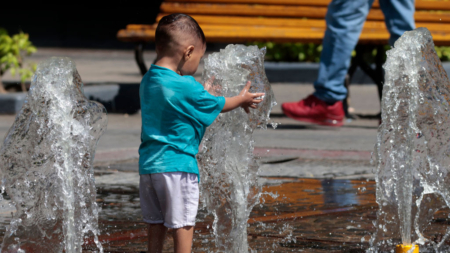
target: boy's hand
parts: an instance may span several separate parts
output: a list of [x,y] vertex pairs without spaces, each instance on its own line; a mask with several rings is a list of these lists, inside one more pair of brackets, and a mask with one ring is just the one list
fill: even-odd
[[245,110],[246,114],[250,112],[249,108],[257,109],[256,105],[263,101],[263,97],[266,93],[250,93],[249,91],[251,84],[249,80],[246,85],[242,91],[237,96],[225,98],[225,104],[222,110],[222,113],[230,111],[238,107],[242,107]]
[[250,113],[250,108],[256,109],[257,108],[257,104],[261,103],[263,101],[263,97],[266,93],[250,93],[249,90],[251,86],[251,82],[249,81],[248,81],[245,86],[243,90],[240,92],[239,96],[243,97],[242,98],[242,102],[240,106],[244,109],[246,113]]

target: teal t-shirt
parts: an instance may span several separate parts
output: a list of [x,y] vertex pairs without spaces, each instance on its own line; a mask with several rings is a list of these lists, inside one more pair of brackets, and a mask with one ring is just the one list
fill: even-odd
[[201,84],[191,76],[182,76],[171,70],[160,66],[152,65],[149,71],[144,75],[140,87],[140,97],[142,121],[141,144],[139,150],[139,174],[151,174],[169,172],[185,172],[199,175],[196,157],[200,143],[207,127],[211,124],[222,110],[225,103],[225,97],[216,97],[208,93]]

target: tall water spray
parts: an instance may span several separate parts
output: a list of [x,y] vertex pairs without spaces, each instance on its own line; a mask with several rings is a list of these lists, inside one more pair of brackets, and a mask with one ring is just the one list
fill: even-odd
[[13,125],[6,136],[0,151],[0,169],[2,187],[11,198],[17,210],[5,235],[1,252],[81,252],[84,236],[92,236],[101,252],[102,248],[97,238],[98,230],[98,208],[96,202],[96,191],[92,166],[97,142],[106,128],[107,120],[105,108],[100,104],[89,100],[84,96],[82,81],[71,59],[53,57],[39,64],[26,100]]
[[425,28],[418,28],[403,35],[387,53],[387,60],[384,66],[386,72],[382,103],[382,123],[379,128],[376,147],[373,158],[376,164],[377,200],[379,207],[376,224],[376,231],[371,240],[371,251],[375,251],[387,249],[391,246],[401,242],[405,244],[431,244],[437,252],[450,234],[448,228],[441,241],[434,242],[432,238],[424,236],[424,230],[429,226],[435,212],[450,207],[450,83],[447,75],[434,49],[434,45],[430,32]]
[[214,123],[207,129],[201,145],[201,149],[198,155],[198,159],[201,170],[201,189],[203,202],[209,213],[213,214],[215,218],[213,225],[216,247],[221,252],[248,252],[247,233],[247,222],[252,208],[258,203],[260,196],[260,187],[257,182],[257,175],[259,166],[253,154],[254,144],[252,133],[257,128],[266,128],[269,121],[269,116],[271,109],[275,103],[273,92],[264,71],[264,61],[265,49],[260,49],[256,46],[229,45],[218,53],[210,54],[205,61],[203,76],[203,82],[213,81],[211,91],[214,95],[229,97],[238,95],[248,80],[252,82],[250,92],[265,92],[264,101],[248,115],[240,108],[227,113],[220,114]]

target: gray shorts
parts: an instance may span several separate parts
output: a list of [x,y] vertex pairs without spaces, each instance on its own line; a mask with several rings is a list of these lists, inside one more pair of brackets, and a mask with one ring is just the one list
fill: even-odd
[[151,224],[159,224],[163,223],[167,228],[179,228],[189,226],[194,226],[198,208],[199,197],[198,176],[195,174],[183,172],[167,172],[169,173],[147,174],[140,176],[140,203],[144,222]]

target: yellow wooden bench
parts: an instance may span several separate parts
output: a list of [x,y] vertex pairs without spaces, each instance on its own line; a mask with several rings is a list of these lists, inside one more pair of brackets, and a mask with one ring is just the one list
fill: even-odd
[[[261,41],[284,42],[311,42],[320,43],[323,37],[326,26],[324,19],[330,0],[200,0],[167,0],[162,3],[157,20],[158,22],[163,16],[173,13],[184,13],[193,17],[203,29],[208,42],[242,42]],[[446,0],[416,0],[416,9],[415,18],[417,27],[426,27],[430,30],[437,45],[450,45],[450,1]],[[389,37],[384,21],[384,17],[376,1],[369,14],[361,35],[359,43],[364,44],[386,44]],[[129,24],[127,28],[119,31],[117,35],[119,40],[129,42],[147,42],[154,41],[154,35],[157,23],[150,25]]]
[[[184,13],[190,15],[199,23],[205,34],[207,42],[241,43],[258,41],[285,42],[321,43],[326,28],[325,17],[330,0],[165,0],[160,7],[160,12],[157,18],[158,22],[163,16],[173,13]],[[388,44],[389,35],[384,22],[384,16],[376,0],[368,15],[356,49],[357,53],[353,60],[349,72],[350,79],[358,65],[377,83],[381,98],[381,92],[383,79],[382,70],[383,55],[379,53],[376,58],[376,69],[372,68],[362,60],[362,53],[369,46],[371,48]],[[416,27],[427,27],[431,32],[436,45],[450,45],[450,0],[415,0],[416,11],[415,15]],[[136,43],[135,52],[136,60],[142,74],[146,74],[147,68],[143,60],[143,50],[145,43],[154,41],[157,23],[151,25],[131,24],[118,32],[117,37],[120,41]]]

